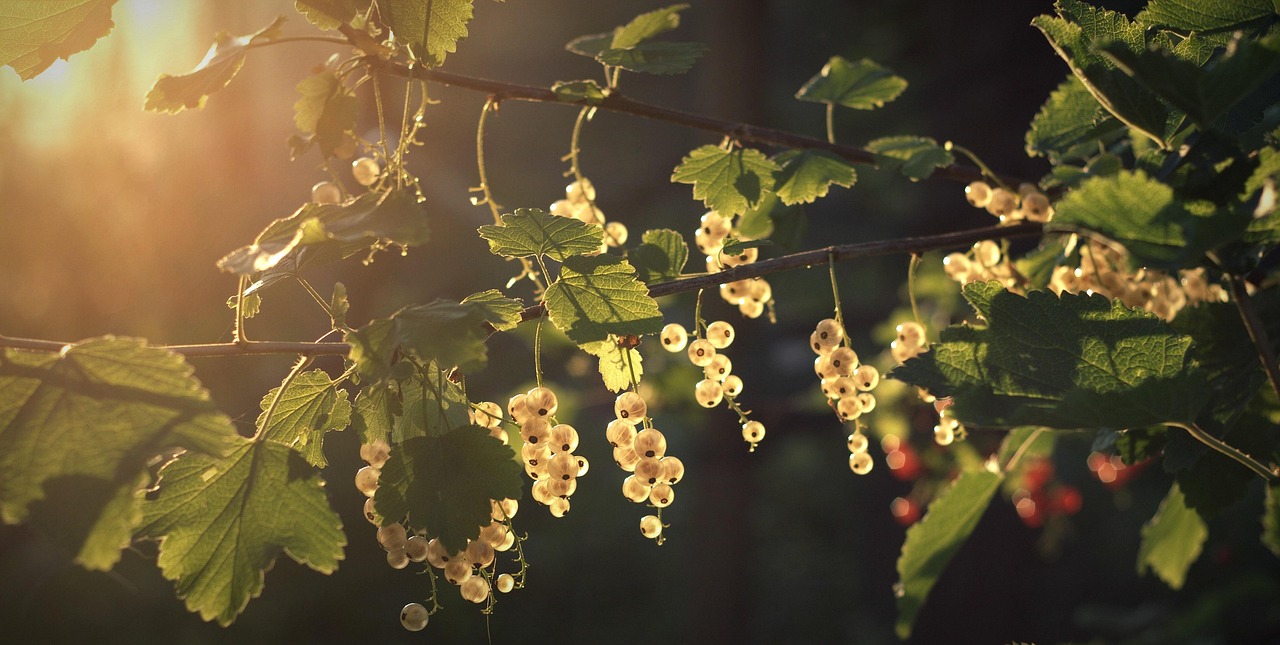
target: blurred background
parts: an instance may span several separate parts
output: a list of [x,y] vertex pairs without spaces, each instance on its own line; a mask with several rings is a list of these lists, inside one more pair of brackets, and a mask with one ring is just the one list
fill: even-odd
[[[689,471],[667,513],[669,540],[658,548],[636,530],[643,509],[624,501],[603,434],[613,401],[582,354],[552,333],[542,362],[561,396],[560,419],[578,426],[592,469],[580,484],[570,516],[557,521],[526,497],[517,520],[531,566],[526,590],[502,597],[489,620],[447,588],[426,632],[409,634],[398,623],[399,608],[430,593],[427,579],[387,567],[350,479],[360,464],[353,432],[327,438],[329,495],[344,519],[350,544],[340,570],[326,578],[282,558],[237,623],[223,630],[187,612],[154,565],[154,545],[138,545],[109,575],[83,572],[45,536],[25,527],[0,526],[0,639],[9,642],[233,643],[468,642],[654,643],[893,642],[895,563],[911,513],[891,513],[894,500],[920,501],[920,477],[945,477],[950,462],[930,438],[934,414],[888,383],[872,425],[901,440],[872,447],[879,466],[865,478],[849,473],[843,429],[823,406],[805,340],[817,320],[832,315],[826,272],[823,268],[776,277],[777,322],[742,320],[734,309],[709,296],[705,315],[732,321],[740,337],[728,351],[746,385],[741,401],[769,428],[765,443],[749,454],[730,411],[702,411],[692,401],[696,370],[649,345],[642,347],[652,413]],[[69,341],[109,333],[172,343],[230,341],[235,278],[216,269],[215,261],[303,203],[324,173],[310,156],[289,162],[295,84],[339,47],[304,42],[252,51],[241,75],[200,109],[171,116],[142,112],[143,97],[158,74],[186,72],[201,60],[216,30],[245,35],[287,13],[286,35],[315,33],[286,0],[119,0],[112,35],[25,84],[6,67],[0,81],[0,333]],[[883,110],[837,114],[839,140],[854,144],[893,134],[918,134],[961,143],[1003,172],[1036,179],[1048,166],[1022,152],[1025,126],[1067,70],[1029,21],[1051,3],[1026,0],[978,3],[739,0],[698,0],[670,38],[707,42],[711,52],[685,77],[622,76],[621,90],[632,98],[712,116],[823,136],[823,107],[793,100],[793,93],[833,55],[873,58],[911,81],[907,92]],[[1092,436],[1062,438],[1048,467],[1081,494],[1081,512],[1033,527],[1002,495],[940,581],[919,618],[913,642],[1012,642],[1259,643],[1280,641],[1280,567],[1257,544],[1261,489],[1214,521],[1205,551],[1181,593],[1134,572],[1139,528],[1152,515],[1170,480],[1155,467],[1104,484],[1087,462]],[[516,267],[490,255],[474,230],[491,219],[487,208],[471,206],[476,123],[484,95],[434,86],[425,130],[411,160],[427,194],[434,239],[404,257],[388,252],[366,267],[355,258],[308,274],[320,292],[341,280],[350,290],[352,325],[439,297],[455,298],[506,283]],[[662,3],[478,0],[471,32],[445,64],[449,71],[536,86],[599,75],[599,65],[562,49],[575,36],[604,31]],[[668,176],[684,154],[719,137],[602,111],[584,130],[582,163],[605,213],[639,233],[663,226],[691,233],[704,208]],[[990,224],[989,216],[966,205],[959,185],[861,169],[859,184],[810,207],[805,247],[941,232]],[[491,186],[504,209],[547,206],[562,195],[573,108],[508,101],[489,123],[486,151]],[[904,288],[908,257],[844,263],[838,270],[846,320],[863,361],[884,353],[894,324],[910,316]],[[224,411],[250,428],[260,399],[288,370],[290,357],[196,358],[197,373]],[[311,340],[328,330],[328,320],[294,284],[268,290],[262,312],[247,328],[253,339]],[[490,367],[467,381],[472,397],[500,401],[530,386],[533,374],[527,329],[492,340]],[[920,273],[921,305],[934,323],[967,313],[931,256]],[[691,324],[694,298],[686,294],[660,302],[668,319]],[[365,138],[377,138],[373,99],[361,92]],[[909,450],[915,468],[887,468],[883,454]],[[973,452],[994,450],[999,434],[974,433]],[[510,294],[529,298],[524,282]]]

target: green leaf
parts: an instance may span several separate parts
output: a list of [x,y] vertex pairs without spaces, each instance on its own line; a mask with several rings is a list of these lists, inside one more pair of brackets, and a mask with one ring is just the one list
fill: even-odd
[[473,302],[465,304],[445,299],[437,299],[428,304],[405,307],[391,316],[398,344],[424,361],[435,361],[446,367],[457,366],[464,372],[469,372],[482,368],[487,360],[487,331],[483,325],[492,314],[486,305]]
[[638,384],[643,375],[642,358],[639,352],[633,348],[624,348],[619,345],[616,337],[580,345],[581,349],[599,359],[599,372],[606,388],[613,392],[620,392]]
[[654,41],[626,48],[611,48],[599,53],[595,58],[602,64],[635,72],[663,75],[681,74],[687,72],[708,49],[704,43]]
[[456,52],[456,43],[468,35],[467,24],[473,17],[473,0],[381,0],[378,5],[382,17],[400,42],[408,43],[412,51],[431,66],[442,65],[447,54]]
[[145,109],[150,111],[176,113],[188,108],[202,109],[209,95],[225,87],[234,78],[245,63],[248,45],[271,41],[280,35],[284,17],[279,15],[271,24],[252,34],[237,37],[221,32],[215,35],[215,41],[201,63],[189,73],[175,76],[164,74],[160,76],[146,96]]
[[383,467],[375,500],[379,513],[392,520],[403,520],[411,530],[425,530],[427,538],[438,538],[451,553],[464,550],[467,540],[478,538],[480,526],[490,523],[491,499],[518,499],[521,494],[521,468],[511,457],[511,450],[481,428],[469,426],[438,437],[416,437],[407,440],[396,449]]
[[333,329],[340,329],[346,326],[346,314],[348,313],[350,306],[345,285],[340,282],[335,282],[329,306],[330,311],[332,315],[331,320]]
[[[1241,321],[1239,312],[1233,304],[1217,302],[1205,302],[1193,307],[1184,307],[1171,324],[1176,330],[1191,337],[1194,342],[1190,350],[1191,357],[1195,360],[1205,379],[1203,386],[1209,397],[1211,418],[1220,425],[1231,425],[1267,380],[1259,361],[1257,351]],[[1253,303],[1272,343],[1272,353],[1280,347],[1280,289],[1271,288],[1257,292],[1253,298]]]
[[796,250],[802,248],[808,224],[803,208],[798,205],[784,206],[776,193],[768,193],[757,207],[750,209],[739,219],[738,231],[741,236],[753,239],[770,239],[783,248],[789,250]]
[[[261,303],[261,299],[260,295],[255,293],[245,295],[243,299],[244,305],[244,318],[249,320],[260,313]],[[239,299],[237,296],[230,296],[226,303],[229,309],[233,311],[237,308]]]
[[1209,212],[1213,206],[1205,202],[1187,204],[1176,199],[1172,188],[1139,171],[1121,171],[1116,176],[1095,178],[1084,182],[1055,205],[1056,214],[1047,229],[1071,232],[1082,230],[1096,232],[1123,244],[1129,252],[1131,266],[1172,269],[1195,266],[1206,252],[1241,234],[1249,221],[1230,211]]
[[360,436],[362,444],[370,444],[379,440],[389,441],[396,417],[403,413],[398,396],[392,389],[394,385],[387,383],[374,383],[361,389],[354,402],[351,421],[351,426]]
[[561,101],[594,105],[599,104],[606,96],[605,90],[598,85],[594,80],[577,80],[575,81],[557,81],[551,88],[557,99]]
[[615,29],[610,44],[610,48],[627,48],[636,46],[653,37],[674,29],[680,25],[680,12],[689,8],[689,4],[676,4],[657,10],[641,14],[634,18],[627,24]]
[[459,385],[449,380],[446,373],[434,363],[430,363],[421,371],[416,371],[399,381],[402,402],[401,413],[394,423],[391,436],[392,441],[397,444],[414,437],[439,437],[469,426],[469,404]]
[[1116,69],[1114,64],[1095,50],[1095,45],[1115,41],[1120,42],[1134,53],[1144,51],[1147,45],[1142,25],[1132,23],[1122,14],[1093,7],[1077,0],[1058,0],[1054,5],[1060,17],[1040,16],[1031,23],[1042,31],[1053,47],[1099,102],[1117,118],[1166,148],[1182,121],[1181,114],[1172,110],[1138,82]]
[[729,150],[713,145],[706,145],[692,151],[675,169],[671,178],[673,182],[693,184],[693,197],[704,201],[709,209],[718,211],[725,216],[743,214],[748,209],[757,206],[765,195],[769,194],[773,185],[773,174],[781,170],[780,166],[755,149],[741,148]]
[[903,135],[877,139],[866,144],[867,149],[878,155],[877,164],[888,168],[896,169],[914,181],[924,179],[930,176],[936,168],[950,166],[954,161],[952,154],[931,138]]
[[1207,526],[1198,513],[1186,507],[1182,492],[1175,482],[1155,515],[1141,530],[1142,539],[1138,553],[1137,572],[1142,575],[1150,569],[1172,589],[1180,589],[1185,581],[1187,571],[1192,563],[1198,558],[1208,534]]
[[336,70],[327,69],[304,79],[297,84],[296,89],[300,97],[294,104],[295,124],[300,131],[309,135],[304,141],[317,143],[326,158],[336,156],[338,149],[353,136],[357,121],[358,102],[353,92],[346,88]]
[[53,523],[76,554],[75,560],[89,569],[107,570],[113,566],[140,518],[136,495],[153,458],[175,448],[219,454],[230,448],[237,434],[229,418],[220,414],[181,356],[166,350],[148,347],[142,340],[102,337],[67,346],[60,354],[11,350],[0,352],[0,520],[10,524],[26,521],[39,501],[39,513],[56,519]]
[[[1206,522],[1245,497],[1251,484],[1257,479],[1257,475],[1234,460],[1214,450],[1203,449],[1201,454],[1189,466],[1175,470],[1176,480],[1183,495],[1185,506],[1194,511]],[[1218,434],[1224,442],[1246,454],[1259,456],[1274,454],[1277,447],[1273,424],[1265,417],[1250,410],[1238,417],[1226,431]],[[1197,449],[1207,448],[1202,445],[1195,445]],[[1166,470],[1173,470],[1166,462]]]
[[1014,263],[1018,273],[1024,277],[1032,288],[1039,289],[1045,289],[1051,280],[1054,269],[1058,266],[1066,263],[1066,253],[1062,236],[1048,236],[1043,239],[1040,247],[1029,252]]
[[362,7],[360,0],[295,0],[295,9],[311,23],[321,30],[329,31],[338,29],[342,24],[347,24],[361,11],[368,8],[369,2],[365,0]]
[[486,225],[479,227],[478,234],[489,242],[491,254],[512,258],[542,255],[563,262],[567,257],[599,251],[604,239],[603,227],[595,224],[587,224],[577,219],[552,215],[541,210],[524,208],[501,216],[502,225]]
[[628,254],[629,259],[636,269],[638,278],[643,282],[650,285],[677,279],[682,273],[689,255],[689,250],[687,244],[678,232],[668,229],[654,229],[645,232],[642,237],[642,244]]
[[1098,153],[1100,142],[1105,144],[1124,135],[1126,127],[1103,108],[1080,80],[1073,75],[1068,75],[1067,79],[1053,92],[1037,114],[1025,136],[1027,154],[1047,157],[1056,164],[1068,160],[1083,160],[1092,157]]
[[824,66],[822,70],[797,91],[795,98],[800,100],[840,105],[851,108],[864,110],[878,108],[898,97],[907,88],[907,81],[867,58],[854,62],[835,55]]
[[723,244],[721,253],[725,256],[731,256],[739,254],[748,249],[765,247],[772,245],[772,240],[745,240],[731,236],[726,237]]
[[355,366],[363,383],[377,383],[389,378],[393,359],[397,346],[396,328],[394,322],[389,318],[372,320],[361,328],[345,333],[343,340],[351,346],[348,358]]
[[328,504],[321,475],[296,452],[278,443],[242,441],[228,456],[221,458],[192,454],[183,455],[162,469],[158,497],[144,502],[145,521],[137,537],[160,540],[158,564],[165,577],[176,582],[177,593],[191,611],[225,626],[230,625],[251,599],[261,594],[265,575],[281,553],[325,575],[336,570],[346,544],[340,519]]
[[848,188],[856,182],[857,174],[853,166],[842,158],[830,152],[819,150],[788,150],[776,156],[773,159],[783,167],[774,176],[776,184],[775,191],[784,204],[789,206],[802,203],[812,203],[817,199],[826,196],[832,184]]
[[1003,476],[985,471],[963,472],[951,486],[936,497],[931,503],[923,519],[909,528],[897,565],[900,587],[896,593],[898,610],[896,633],[902,639],[909,638],[916,618],[929,593],[951,559],[975,529],[1001,482]]
[[569,51],[586,57],[595,59],[599,54],[611,48],[613,36],[612,32],[603,34],[596,34],[578,37],[566,44],[565,48]]
[[1264,514],[1262,518],[1263,531],[1262,536],[1262,543],[1274,554],[1280,557],[1280,483],[1271,483],[1266,488],[1264,506]]
[[610,335],[643,335],[661,331],[662,316],[655,301],[648,294],[648,289],[636,279],[633,268],[626,260],[607,256],[574,256],[566,259],[561,267],[558,280],[549,286],[545,295],[546,310],[553,324],[578,345],[595,341],[605,340]]
[[1196,31],[1233,30],[1246,23],[1273,15],[1277,12],[1270,0],[1150,0],[1145,9],[1137,15],[1137,21],[1145,25],[1165,27],[1182,31]]
[[264,427],[265,416],[280,389],[274,387],[261,399],[260,406],[262,412],[259,416],[256,425],[262,439],[292,447],[305,457],[310,464],[323,468],[328,464],[323,451],[323,440],[326,432],[343,430],[351,423],[351,405],[346,391],[337,389],[336,384],[323,370],[313,370],[296,376],[281,396],[268,425]]
[[58,59],[68,59],[71,55],[89,49],[98,39],[107,35],[114,26],[110,11],[117,0],[65,0],[57,3],[44,0],[14,0],[6,4],[5,27],[0,30],[0,66],[8,65],[17,72],[22,80],[29,80],[45,70]]
[[293,261],[295,270],[302,262],[301,254],[310,247],[329,254],[332,259],[341,259],[362,250],[379,249],[391,244],[412,245],[422,244],[428,239],[430,230],[421,206],[411,191],[404,189],[381,194],[368,193],[344,204],[306,204],[292,215],[275,221],[260,233],[253,244],[236,250],[219,260],[218,266],[225,271],[246,274],[265,272]]
[[967,284],[962,293],[986,323],[985,327],[954,326],[942,331],[940,340],[927,352],[894,370],[890,376],[924,388],[937,397],[954,396],[956,418],[981,426],[1006,427],[1033,425],[1064,429],[1091,428],[1123,428],[1171,422],[1193,423],[1206,398],[1200,373],[1189,367],[1187,352],[1191,342],[1156,317],[1099,296],[1031,291],[1024,297],[1005,290],[998,282]]
[[472,304],[482,310],[485,320],[498,331],[509,331],[515,329],[521,321],[521,316],[523,309],[523,303],[518,299],[507,298],[498,289],[490,289],[485,291],[472,294],[461,300],[462,304]]

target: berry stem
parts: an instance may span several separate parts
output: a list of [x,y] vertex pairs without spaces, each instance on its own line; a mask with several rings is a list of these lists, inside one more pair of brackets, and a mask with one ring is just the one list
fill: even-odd
[[1280,369],[1275,356],[1271,350],[1272,344],[1266,329],[1259,316],[1244,282],[1240,279],[1228,273],[1226,276],[1232,296],[1248,334],[1256,349],[1261,362],[1271,385],[1276,394],[1280,397]]
[[637,377],[631,355],[632,349],[624,347],[623,350],[623,355],[628,367],[632,391],[638,392],[639,379]]
[[834,129],[834,103],[826,103],[826,117],[825,122],[826,126],[827,142],[833,145],[837,144]]
[[488,182],[484,152],[484,141],[487,118],[490,111],[497,111],[497,98],[490,95],[482,108],[477,127],[476,140],[477,168],[480,181],[479,187],[483,194],[483,201],[490,209],[495,225],[501,225],[500,211],[501,207],[493,198]]
[[828,249],[827,258],[827,262],[831,287],[833,296],[835,319],[844,333],[840,343],[843,345],[848,345],[848,334],[843,321],[841,304],[835,269],[836,258],[834,249]]
[[1280,481],[1280,468],[1268,466],[1212,435],[1194,423],[1165,422],[1165,425],[1181,428],[1186,431],[1194,438],[1220,453],[1240,463],[1270,483]]
[[244,323],[245,317],[243,312],[244,296],[249,277],[246,275],[241,275],[238,282],[237,301],[233,331],[233,345],[242,345],[249,342],[244,333]]
[[1015,467],[1030,447],[1041,434],[1048,429],[1041,427],[1032,432],[1023,442],[1014,453],[1002,469],[1002,473],[1008,473]]
[[908,270],[908,279],[907,283],[908,289],[908,294],[914,322],[923,326],[918,309],[915,288],[915,278],[917,269],[922,259],[921,255],[916,253],[912,253]]
[[541,362],[541,332],[544,319],[540,319],[538,323],[535,327],[534,342],[534,354],[535,378],[537,387],[541,388],[543,384]]
[[995,182],[998,186],[1007,190],[1011,190],[1005,180],[991,170],[975,153],[964,147],[949,141],[944,144],[945,150],[958,152],[965,156],[977,166],[984,177],[989,178]]
[[694,323],[695,331],[695,340],[701,339],[704,326],[704,321],[702,317],[702,298],[704,289],[699,289],[695,301],[695,319]]
[[390,158],[390,154],[386,132],[386,128],[383,104],[378,74],[372,74],[373,86],[373,91],[379,128],[379,145],[382,150],[383,159],[385,164]]

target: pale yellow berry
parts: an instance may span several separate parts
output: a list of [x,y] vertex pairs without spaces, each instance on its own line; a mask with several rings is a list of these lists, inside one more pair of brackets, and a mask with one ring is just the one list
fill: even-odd
[[378,482],[380,475],[380,469],[370,466],[365,466],[358,470],[355,477],[355,485],[358,490],[367,497],[373,497],[378,487]]
[[743,424],[741,433],[744,440],[751,443],[756,443],[762,440],[766,433],[765,426],[759,422],[753,420]]
[[655,539],[661,535],[663,527],[660,519],[653,515],[645,515],[640,522],[640,529],[644,537],[651,539]]
[[839,376],[850,376],[859,366],[859,360],[857,354],[851,349],[847,347],[837,347],[830,352],[829,356],[831,364]]
[[864,475],[869,473],[872,469],[874,465],[873,459],[868,452],[860,452],[850,455],[849,462],[849,466],[852,472],[859,475]]
[[641,431],[637,434],[633,443],[633,448],[635,452],[639,457],[660,458],[664,456],[667,448],[667,442],[662,432],[653,428],[649,428]]
[[378,163],[370,157],[362,157],[352,161],[352,173],[357,182],[363,186],[370,186],[376,183],[381,173],[381,169]]
[[614,448],[628,448],[632,445],[637,432],[634,425],[623,419],[616,419],[609,423],[606,429],[606,438]]
[[658,483],[651,489],[649,497],[650,503],[657,508],[664,508],[670,505],[674,500],[674,490],[669,484],[663,483]]
[[341,191],[337,185],[331,182],[325,181],[316,184],[312,187],[311,196],[311,201],[317,204],[337,204],[341,202],[342,198]]
[[627,228],[623,223],[616,221],[611,221],[606,224],[604,228],[605,232],[605,243],[610,247],[618,248],[625,244],[628,238],[628,232]]
[[651,486],[644,483],[634,475],[629,475],[623,480],[622,487],[622,494],[629,500],[635,503],[641,503],[648,499]]
[[724,381],[722,385],[723,394],[727,397],[736,397],[741,394],[744,386],[743,381],[739,376],[730,374]]
[[642,421],[647,413],[647,406],[645,401],[640,395],[633,392],[624,392],[615,399],[615,404],[614,408],[616,417],[634,426]]
[[712,346],[718,349],[723,349],[728,347],[733,341],[736,333],[733,327],[730,323],[723,321],[716,321],[707,326],[706,333],[706,339],[710,342]]
[[708,408],[716,407],[723,399],[723,387],[720,383],[713,379],[708,378],[700,381],[695,385],[695,398],[699,405]]
[[850,453],[853,454],[864,452],[868,449],[869,442],[865,435],[860,432],[854,432],[847,437],[847,446]]
[[712,359],[716,354],[716,349],[707,339],[698,339],[689,344],[687,352],[690,362],[694,365],[700,367],[704,367],[710,364]]
[[515,585],[514,577],[509,574],[505,573],[498,576],[496,586],[499,592],[504,593],[509,593],[514,589]]
[[549,388],[541,387],[535,387],[526,393],[524,401],[525,407],[531,415],[543,417],[553,416],[558,408],[558,400],[555,394]]
[[660,339],[663,347],[666,351],[674,353],[681,351],[686,347],[688,340],[688,334],[685,328],[681,325],[677,323],[670,323],[663,328],[660,334]]

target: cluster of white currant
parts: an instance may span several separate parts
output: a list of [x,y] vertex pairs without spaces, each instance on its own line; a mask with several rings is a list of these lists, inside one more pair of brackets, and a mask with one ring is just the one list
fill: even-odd
[[672,353],[686,352],[691,363],[703,370],[704,378],[695,385],[695,398],[700,405],[707,408],[714,408],[724,401],[739,414],[742,421],[742,436],[752,451],[765,436],[766,428],[761,422],[746,419],[746,414],[737,407],[735,399],[743,391],[744,383],[740,377],[732,373],[732,362],[729,357],[721,352],[732,344],[736,334],[731,324],[724,321],[715,321],[706,326],[706,337],[689,341],[690,336],[685,328],[677,323],[670,323],[659,333],[663,348]]
[[1004,251],[999,243],[991,240],[978,241],[967,253],[951,253],[943,259],[944,270],[950,278],[962,284],[979,281],[983,282],[995,280],[1001,282],[1006,288],[1015,289],[1019,286],[1019,280],[1011,260]]
[[[585,457],[573,454],[579,443],[579,434],[572,425],[555,422],[555,414],[558,408],[557,396],[548,388],[539,386],[511,397],[506,408],[509,415],[521,427],[520,434],[523,440],[520,453],[526,474],[533,480],[532,495],[535,500],[548,507],[554,517],[562,517],[570,511],[570,498],[577,489],[577,479],[589,471],[589,463]],[[492,404],[480,404],[490,411]]]
[[602,253],[610,247],[621,247],[628,240],[628,231],[625,225],[617,221],[606,221],[604,214],[595,204],[596,192],[590,180],[584,178],[580,181],[573,181],[565,187],[566,198],[553,202],[549,210],[554,215],[576,219],[587,224],[598,224],[604,227],[605,235],[604,242],[600,250]]
[[[817,354],[814,364],[814,369],[828,403],[843,421],[856,421],[864,414],[872,412],[877,404],[872,392],[880,382],[880,372],[872,365],[859,363],[858,356],[847,344],[847,337],[843,327],[836,319],[824,319],[818,323],[809,340],[811,349]],[[857,422],[855,431],[849,438],[849,447],[851,452],[850,467],[856,474],[866,474],[872,469],[872,460],[865,450],[866,439],[861,432],[861,423]]]
[[941,446],[947,446],[957,440],[963,441],[967,434],[965,427],[955,417],[948,413],[948,411],[944,406],[939,412],[939,422],[934,427],[934,438],[936,443]]
[[1023,219],[1038,222],[1046,222],[1052,219],[1054,211],[1048,197],[1033,184],[1023,183],[1019,185],[1017,193],[1003,187],[992,188],[986,181],[976,181],[967,185],[965,189],[966,200],[975,208],[983,208],[1002,222],[1009,222]]
[[[709,211],[701,217],[700,226],[695,233],[695,244],[705,257],[707,273],[719,273],[725,268],[754,263],[758,258],[758,248],[747,248],[733,255],[724,253],[725,242],[731,237],[746,239],[734,229],[732,216],[727,218],[715,211]],[[763,314],[772,299],[771,285],[763,277],[725,283],[720,286],[720,295],[727,302],[738,307],[741,314],[748,318],[756,318]]]
[[907,360],[915,357],[927,350],[928,342],[924,326],[914,321],[908,321],[896,326],[897,337],[890,345],[891,355],[896,362],[903,363]]
[[683,463],[676,457],[667,454],[667,442],[663,433],[651,425],[646,401],[636,392],[624,392],[616,398],[614,408],[616,418],[606,427],[606,437],[613,449],[613,457],[619,467],[630,474],[622,481],[623,496],[637,504],[648,502],[651,507],[658,509],[658,515],[646,515],[641,519],[640,526],[643,536],[663,543],[661,509],[668,507],[674,500],[674,485],[683,478],[685,471]]
[[1080,251],[1078,267],[1060,266],[1055,268],[1049,286],[1056,294],[1065,291],[1070,293],[1091,292],[1119,300],[1129,307],[1145,309],[1165,320],[1172,320],[1183,307],[1204,302],[1226,302],[1228,298],[1226,290],[1219,284],[1210,282],[1203,268],[1181,271],[1176,277],[1160,271],[1146,269],[1130,270],[1126,255],[1122,250],[1090,240]]
[[847,437],[847,446],[850,453],[849,466],[852,472],[859,475],[869,474],[874,465],[874,461],[868,451],[869,440],[859,427]]
[[[491,523],[482,527],[477,539],[468,541],[467,546],[460,552],[450,553],[438,539],[427,540],[420,535],[406,537],[404,528],[398,524],[384,526],[378,530],[378,541],[388,552],[389,562],[393,553],[402,552],[406,555],[398,569],[406,567],[409,562],[426,562],[431,566],[442,571],[446,580],[460,589],[460,595],[467,601],[478,604],[491,600],[493,587],[504,594],[516,588],[516,578],[507,572],[494,576],[496,553],[510,550],[519,540],[508,524],[518,511],[518,502],[512,499],[491,500]],[[411,631],[419,631],[426,626],[431,611],[419,603],[409,603],[401,609],[401,625]]]
[[[368,157],[360,157],[352,162],[352,175],[361,186],[369,187],[376,183],[382,174],[381,168],[377,161]],[[338,204],[342,202],[342,190],[337,184],[331,181],[321,181],[312,187],[311,201],[317,204]]]

